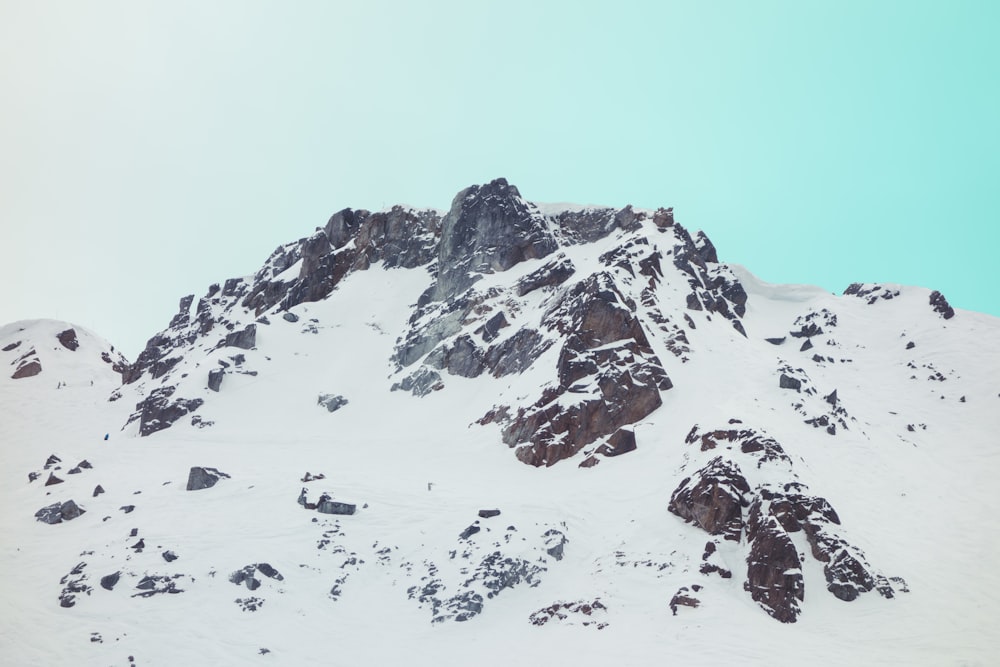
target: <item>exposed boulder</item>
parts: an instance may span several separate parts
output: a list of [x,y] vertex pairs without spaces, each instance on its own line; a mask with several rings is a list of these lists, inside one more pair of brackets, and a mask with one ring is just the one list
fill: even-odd
[[353,515],[356,510],[356,505],[348,503],[334,501],[324,494],[317,504],[316,511],[326,514],[343,515]]
[[24,360],[20,363],[11,377],[13,379],[21,379],[38,375],[43,370],[39,360],[33,356],[32,358]]
[[256,344],[256,323],[251,323],[241,330],[233,332],[227,335],[224,340],[220,342],[219,347],[235,347],[240,349],[249,350],[253,348]]
[[100,581],[101,587],[109,591],[113,590],[120,578],[121,572],[117,571],[113,573],[102,577]]
[[221,479],[230,477],[231,476],[215,468],[207,467],[196,467],[190,468],[186,490],[191,491],[204,489],[212,487]]
[[72,351],[78,350],[79,344],[77,334],[73,328],[70,328],[61,332],[56,336],[62,346]]
[[224,368],[217,368],[208,372],[208,388],[212,391],[219,392],[225,373]]
[[76,504],[73,500],[69,500],[61,503],[56,503],[42,508],[35,513],[36,520],[50,524],[57,524],[63,521],[68,521],[78,517],[85,513],[84,509]]
[[929,302],[933,310],[941,315],[942,319],[949,319],[955,316],[955,312],[941,292],[935,290],[930,295]]
[[669,604],[669,606],[674,616],[676,616],[679,607],[684,606],[694,608],[700,607],[700,601],[696,598],[690,595],[689,596],[690,590],[688,587],[681,587],[672,598]]
[[686,521],[694,523],[710,534],[721,535],[728,540],[739,542],[743,525],[743,508],[749,505],[750,488],[738,465],[721,457],[716,457],[692,476],[684,479],[673,493],[667,509]]
[[501,515],[500,509],[491,509],[493,510],[485,509],[480,509],[477,515],[481,518],[490,518]]
[[341,395],[333,394],[319,394],[317,401],[317,405],[324,407],[330,412],[334,412],[350,402]]
[[801,387],[801,382],[799,379],[789,376],[782,372],[779,379],[779,387],[783,389],[792,389],[799,391]]

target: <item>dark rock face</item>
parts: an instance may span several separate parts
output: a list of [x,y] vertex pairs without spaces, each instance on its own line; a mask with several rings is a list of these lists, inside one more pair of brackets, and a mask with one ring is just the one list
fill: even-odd
[[115,586],[119,581],[121,572],[117,570],[115,573],[105,576],[101,578],[100,583],[101,587],[109,591],[113,590]]
[[[531,465],[551,465],[572,455],[588,444],[613,433],[623,426],[641,420],[662,404],[659,392],[672,386],[659,360],[650,347],[642,325],[633,313],[634,305],[618,289],[610,273],[597,273],[575,284],[544,316],[543,321],[549,330],[563,335],[564,343],[557,362],[558,383],[544,391],[541,397],[529,408],[521,408],[503,431],[503,441],[512,446],[526,443],[515,451],[519,459]],[[581,393],[579,401],[556,401],[561,395]],[[596,388],[598,395],[588,398],[587,387]]]
[[751,507],[747,524],[747,536],[751,548],[747,559],[748,571],[744,587],[755,601],[772,617],[784,623],[795,622],[801,611],[799,605],[804,599],[804,585],[801,563],[794,545],[785,531],[774,517],[762,514],[760,499]]
[[[698,444],[701,452],[711,452],[716,455],[708,464],[683,481],[671,498],[669,510],[709,532],[738,542],[741,529],[745,531],[747,548],[747,576],[744,587],[765,612],[781,622],[794,622],[801,612],[800,602],[805,598],[801,559],[789,535],[803,530],[814,557],[822,562],[830,593],[845,601],[853,600],[863,593],[876,589],[884,597],[893,597],[894,589],[889,580],[871,567],[862,553],[842,536],[839,516],[824,498],[807,494],[805,485],[796,480],[791,460],[776,441],[752,429],[725,429],[703,432],[695,425],[685,440],[688,445]],[[783,469],[790,481],[779,488],[768,482],[756,484],[743,476],[733,459],[738,456],[756,461],[756,466],[744,466],[752,472],[766,465],[773,471]],[[706,544],[699,571],[705,575],[716,573],[725,578],[733,576],[716,559],[717,545],[711,541]],[[902,590],[907,590],[902,579],[892,578]],[[747,506],[751,507],[744,518],[741,509]]]
[[172,562],[178,559],[178,556],[174,552],[170,550],[166,550],[161,554],[163,558],[166,562]]
[[481,528],[475,524],[470,525],[460,533],[459,538],[464,540],[481,531]]
[[6,352],[11,351],[15,349],[21,345],[22,341],[18,340],[3,347],[1,351]]
[[504,271],[524,260],[541,258],[557,250],[557,243],[543,217],[531,211],[516,188],[501,178],[482,186],[471,186],[456,196],[448,213],[441,221],[441,239],[438,250],[438,271],[435,283],[425,296],[428,301],[442,301],[462,293],[477,280],[476,274]]
[[552,287],[562,284],[575,273],[575,267],[569,258],[561,254],[553,260],[548,262],[540,268],[525,276],[516,283],[515,291],[518,296],[522,296],[543,287]]
[[186,490],[191,491],[209,488],[215,485],[219,480],[224,478],[229,479],[229,475],[214,468],[206,467],[191,467],[187,484]]
[[485,509],[480,509],[477,515],[481,518],[491,518],[497,516],[501,514],[500,510],[496,509],[491,510]]
[[743,525],[742,509],[747,506],[750,489],[737,464],[716,456],[707,466],[697,471],[692,477],[685,478],[671,496],[668,510],[714,535],[723,535],[725,539],[739,542]]
[[256,344],[256,323],[251,323],[241,330],[233,332],[227,335],[220,346],[233,347],[246,350],[252,349]]
[[36,376],[42,371],[42,366],[36,356],[20,363],[11,377],[13,379],[19,379]]
[[99,483],[95,488],[93,492],[93,497],[96,497],[101,494],[105,492],[105,491]]
[[46,481],[44,486],[50,486],[63,483],[65,481],[57,477],[54,473],[50,472],[48,479]]
[[129,423],[138,419],[140,436],[144,437],[170,426],[182,417],[198,409],[203,403],[202,398],[188,399],[179,398],[170,400],[177,389],[171,385],[155,389],[142,401],[136,405],[136,412],[129,418]]
[[71,328],[57,334],[57,338],[64,348],[65,347],[71,351],[75,351],[79,346],[79,342],[77,338],[77,334],[73,328]]
[[933,310],[941,315],[942,319],[949,319],[955,316],[955,312],[941,292],[934,290],[929,297],[929,302]]

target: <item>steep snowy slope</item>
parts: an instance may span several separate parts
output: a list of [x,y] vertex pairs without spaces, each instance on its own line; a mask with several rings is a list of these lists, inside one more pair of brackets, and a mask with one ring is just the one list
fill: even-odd
[[[187,296],[167,329],[154,336],[121,385],[2,380],[4,570],[2,652],[15,664],[498,664],[657,664],[669,659],[697,664],[988,664],[999,647],[992,631],[1000,610],[995,567],[1000,521],[988,508],[995,475],[1000,325],[996,318],[948,308],[942,296],[922,288],[858,284],[839,297],[808,286],[768,285],[739,266],[719,263],[710,241],[675,224],[671,211],[535,206],[502,180],[460,192],[446,214],[397,207],[381,213],[343,210],[313,236],[280,247],[256,274],[212,287],[197,303]],[[98,358],[79,371],[81,379],[107,365]],[[43,487],[50,472],[65,481]]]

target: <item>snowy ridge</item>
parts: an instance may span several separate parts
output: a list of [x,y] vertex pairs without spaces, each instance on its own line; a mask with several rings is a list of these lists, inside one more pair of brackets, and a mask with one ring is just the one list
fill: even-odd
[[[701,665],[736,659],[743,664],[988,664],[997,648],[991,627],[1000,610],[990,558],[1000,521],[983,507],[1000,463],[996,453],[1000,321],[954,309],[936,291],[895,285],[857,285],[840,297],[810,286],[768,285],[740,266],[721,264],[707,235],[685,231],[669,209],[538,208],[502,179],[461,192],[447,213],[394,207],[378,213],[346,209],[309,237],[279,247],[256,273],[211,287],[200,300],[185,296],[170,323],[119,380],[56,384],[31,377],[1,381],[4,502],[0,564],[20,575],[4,597],[10,623],[0,648],[16,664],[131,664],[304,664],[336,659],[348,664],[495,664],[547,662],[657,664],[667,655]],[[18,340],[42,353],[68,325],[55,323],[0,335],[0,348]],[[78,377],[108,377],[108,363],[91,353]],[[91,345],[78,327],[80,352]]]

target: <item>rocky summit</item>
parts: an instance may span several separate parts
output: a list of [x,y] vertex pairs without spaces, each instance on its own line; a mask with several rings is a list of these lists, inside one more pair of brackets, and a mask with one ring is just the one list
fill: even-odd
[[396,206],[377,212],[345,207],[309,235],[279,246],[253,274],[220,280],[198,297],[186,294],[131,364],[108,342],[78,325],[42,319],[0,327],[4,511],[0,565],[19,576],[5,597],[17,607],[0,649],[15,664],[308,664],[329,659],[346,664],[607,663],[881,664],[991,661],[999,577],[988,556],[1000,522],[989,508],[1000,400],[1000,319],[952,307],[938,290],[858,281],[838,296],[807,285],[769,285],[738,264],[725,263],[705,232],[687,230],[672,210],[541,204],[525,199],[514,185],[499,179],[459,191],[447,211]]

